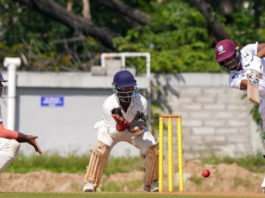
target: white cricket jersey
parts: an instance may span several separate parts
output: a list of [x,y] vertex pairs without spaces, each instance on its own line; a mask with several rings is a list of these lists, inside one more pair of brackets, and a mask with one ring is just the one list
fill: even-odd
[[[119,101],[115,93],[114,93],[105,100],[102,107],[103,111],[103,120],[101,121],[96,123],[94,127],[97,128],[101,127],[106,126],[108,130],[108,133],[113,137],[119,137],[124,132],[120,132],[116,130],[116,123],[111,113],[112,109],[120,107]],[[147,113],[147,101],[143,96],[138,93],[136,93],[132,98],[130,105],[127,110],[127,112],[122,111],[123,117],[127,120],[131,120],[134,118],[137,111],[143,112],[146,117]],[[138,135],[142,133],[147,128],[143,129],[143,130],[133,133],[134,135]],[[126,129],[125,132],[129,132]]]
[[0,123],[3,122],[1,109],[1,105],[0,108]]
[[[231,71],[229,75],[229,84],[231,87],[239,89],[240,87],[241,80],[246,79],[247,79],[246,72],[246,71],[244,68],[245,63],[244,65],[245,58],[249,55],[255,55],[257,54],[258,42],[254,43],[256,44],[249,44],[244,47],[240,50],[241,54],[241,58],[240,61],[243,68],[243,70],[239,71]],[[263,71],[263,77],[259,82],[259,88],[260,96],[265,95],[265,59],[263,58],[262,57]]]

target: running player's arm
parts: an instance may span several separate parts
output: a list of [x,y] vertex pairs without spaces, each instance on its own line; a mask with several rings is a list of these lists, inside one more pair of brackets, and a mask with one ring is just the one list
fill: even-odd
[[2,128],[0,131],[0,137],[8,139],[14,139],[21,143],[24,142],[25,142],[31,145],[35,148],[35,151],[41,154],[42,152],[36,140],[39,137],[37,136],[31,135],[27,135],[19,132],[10,130],[5,128]]
[[4,128],[3,127],[0,131],[0,137],[8,139],[17,139],[18,137],[18,132],[9,130]]

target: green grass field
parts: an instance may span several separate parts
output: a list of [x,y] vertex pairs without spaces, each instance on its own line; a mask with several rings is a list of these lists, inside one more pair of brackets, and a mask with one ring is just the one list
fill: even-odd
[[242,197],[247,198],[260,197],[264,197],[264,195],[260,194],[254,194],[250,195],[244,194],[218,195],[218,193],[214,194],[202,193],[198,194],[196,193],[192,194],[192,193],[187,194],[181,193],[115,193],[106,192],[102,193],[17,193],[12,192],[8,193],[2,193],[4,192],[0,193],[0,198],[71,198],[69,197],[78,198],[85,198],[89,197],[98,198],[155,198],[170,198],[174,197],[187,198],[212,198],[210,197],[217,198],[229,198]]

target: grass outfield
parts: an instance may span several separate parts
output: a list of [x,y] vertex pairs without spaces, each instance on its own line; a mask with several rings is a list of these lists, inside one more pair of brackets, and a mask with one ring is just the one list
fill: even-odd
[[264,197],[264,195],[263,194],[247,193],[202,193],[204,192],[198,193],[104,193],[51,193],[27,193],[23,192],[23,193],[19,192],[13,193],[15,192],[1,192],[0,194],[0,198],[71,198],[85,198],[89,197],[98,198],[155,198],[170,198],[174,197],[187,198],[224,198],[222,197],[229,198],[242,197],[247,198],[260,197]]

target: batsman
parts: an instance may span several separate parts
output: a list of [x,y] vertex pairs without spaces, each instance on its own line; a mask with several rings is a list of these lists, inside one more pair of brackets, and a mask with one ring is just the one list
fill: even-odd
[[142,157],[143,157],[144,173],[143,181],[144,183],[144,190],[150,192],[158,192],[158,145],[152,134],[146,126],[147,101],[143,96],[138,93],[137,83],[132,73],[127,70],[123,70],[116,73],[114,76],[112,85],[114,93],[105,100],[102,107],[103,119],[95,124],[94,128],[98,129],[97,139],[92,152],[85,176],[85,184],[83,188],[83,192],[96,192],[96,190],[99,186],[103,172],[108,160],[108,158],[113,147],[120,141],[127,142],[139,149]]
[[[235,88],[241,90],[248,90],[249,93],[254,95],[257,93],[257,97],[253,96],[249,98],[258,98],[257,105],[259,102],[259,98],[261,98],[261,101],[259,105],[259,112],[263,121],[263,130],[265,133],[265,58],[265,43],[252,43],[247,45],[241,49],[236,46],[234,42],[228,39],[224,39],[217,43],[215,47],[215,53],[217,62],[220,64],[221,68],[229,73],[229,83],[230,87]],[[264,194],[265,192],[265,176],[261,186]],[[257,92],[253,92],[249,91],[250,90],[255,89],[256,86]]]

